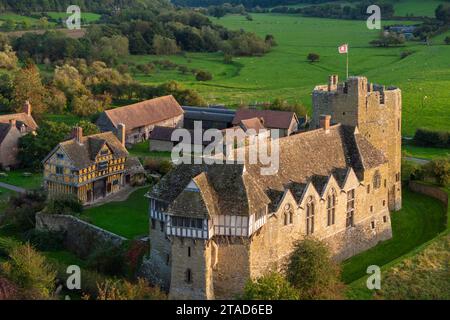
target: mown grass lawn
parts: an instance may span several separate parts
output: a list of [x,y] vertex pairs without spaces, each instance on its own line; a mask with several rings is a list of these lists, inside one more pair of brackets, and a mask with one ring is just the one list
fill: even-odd
[[420,147],[412,145],[403,145],[402,150],[403,148],[404,154],[405,156],[418,158],[427,159],[431,160],[441,158],[450,157],[450,149],[442,148],[424,147]]
[[[13,170],[15,171],[5,172],[6,176],[0,176],[0,182],[9,184],[27,189],[38,189],[42,185],[43,181],[43,175],[40,173],[32,173],[25,170]],[[25,173],[30,174],[30,176],[25,175]]]
[[150,152],[149,149],[149,141],[145,141],[138,143],[133,145],[133,146],[128,148],[128,150],[131,156],[139,157],[139,158],[143,159],[147,157],[158,158],[166,159],[170,160],[171,156],[171,152],[158,152],[154,151]]
[[98,207],[91,208],[84,211],[82,218],[95,225],[129,239],[139,236],[148,235],[149,230],[148,225],[148,199],[144,197],[145,193],[149,190],[145,187],[132,193],[126,201],[120,202],[111,202]]
[[435,237],[446,228],[446,211],[440,202],[432,198],[420,194],[414,193],[405,188],[403,190],[403,207],[401,211],[392,213],[391,218],[393,233],[393,238],[379,244],[375,247],[364,252],[349,259],[343,263],[343,271],[342,278],[345,283],[349,283],[367,275],[366,271],[368,266],[373,265],[383,266],[409,252],[426,242]]

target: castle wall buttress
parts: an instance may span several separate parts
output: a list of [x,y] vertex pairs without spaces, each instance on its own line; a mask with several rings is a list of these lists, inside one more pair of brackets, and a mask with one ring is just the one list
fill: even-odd
[[196,239],[176,237],[172,237],[172,262],[171,279],[170,284],[169,299],[188,300],[186,299],[203,300],[215,299],[214,290],[212,265],[214,261],[212,260],[214,247],[211,240]]

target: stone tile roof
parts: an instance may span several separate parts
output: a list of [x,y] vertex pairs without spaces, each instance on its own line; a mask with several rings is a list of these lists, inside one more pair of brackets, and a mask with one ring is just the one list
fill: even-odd
[[256,133],[259,133],[260,130],[266,129],[263,123],[263,119],[254,117],[256,118],[244,119],[239,122],[245,131],[251,129],[255,130]]
[[379,166],[387,162],[382,152],[373,147],[370,143],[353,128],[340,125],[335,125],[327,132],[321,129],[306,132],[279,139],[280,144],[279,169],[277,175],[260,175],[261,164],[195,165],[180,165],[167,175],[149,192],[148,196],[160,199],[169,203],[173,202],[190,181],[201,174],[205,175],[199,188],[215,196],[203,197],[203,201],[217,203],[217,209],[208,211],[232,215],[247,215],[255,213],[261,206],[270,204],[269,208],[276,208],[285,190],[289,189],[299,203],[307,185],[311,182],[318,192],[322,192],[332,173],[342,187],[349,168],[352,168],[361,175],[363,170]]
[[104,113],[115,127],[122,122],[125,126],[128,132],[134,129],[145,126],[155,124],[162,121],[182,115],[184,111],[172,95],[170,95],[144,101],[130,105],[113,109],[107,110]]
[[[58,146],[62,148],[67,155],[73,162],[73,164],[76,168],[81,169],[95,164],[95,158],[103,145],[106,144],[111,150],[115,158],[128,157],[128,152],[115,135],[111,132],[106,132],[87,136],[83,136],[80,144],[74,139],[62,142]],[[47,160],[51,156],[58,147],[57,147],[47,156]]]
[[171,141],[172,133],[177,129],[172,127],[155,126],[151,133],[150,134],[149,139],[154,140],[167,141]]
[[282,111],[268,110],[246,109],[238,109],[232,123],[234,125],[238,125],[243,120],[255,118],[259,118],[263,119],[264,127],[268,128],[288,129],[290,127],[292,120],[297,118],[294,112]]
[[0,144],[2,143],[5,137],[6,137],[10,130],[11,129],[11,125],[8,123],[0,123]]

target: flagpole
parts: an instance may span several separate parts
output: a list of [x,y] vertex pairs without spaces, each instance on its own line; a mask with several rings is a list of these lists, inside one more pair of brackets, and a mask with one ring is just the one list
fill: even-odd
[[346,57],[347,55],[346,64],[346,74],[348,80],[349,77],[349,56],[348,58],[349,54],[348,50],[347,48],[347,52]]

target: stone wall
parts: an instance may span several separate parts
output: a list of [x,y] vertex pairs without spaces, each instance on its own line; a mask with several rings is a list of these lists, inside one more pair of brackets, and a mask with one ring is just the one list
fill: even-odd
[[64,245],[70,251],[81,257],[87,257],[96,247],[108,244],[119,246],[127,239],[81,220],[73,216],[63,215],[55,215],[51,214],[37,213],[36,216],[36,229],[40,231],[49,231],[62,232],[65,234]]
[[414,181],[410,181],[409,184],[409,188],[414,192],[423,194],[429,196],[438,200],[444,204],[445,208],[448,208],[448,194],[444,191],[437,187],[432,186],[423,184],[419,182]]

